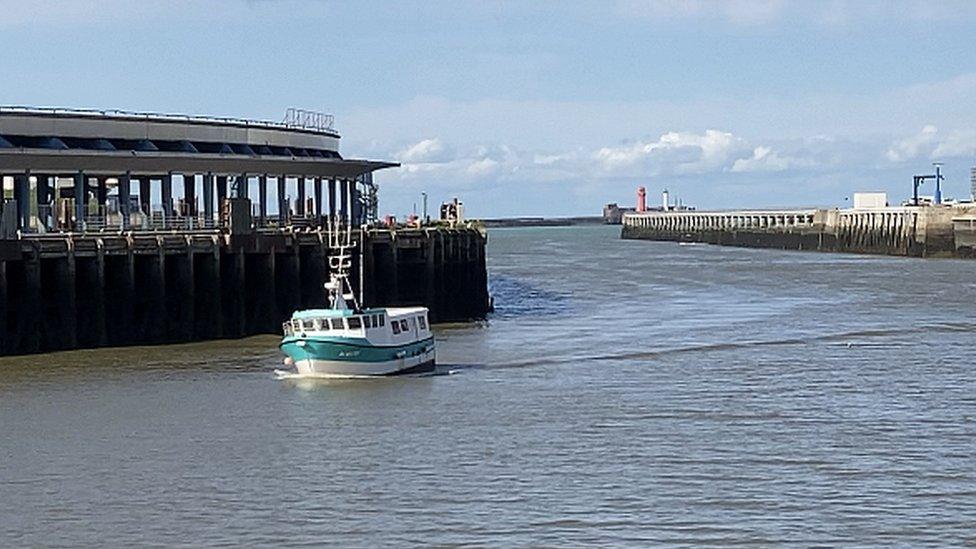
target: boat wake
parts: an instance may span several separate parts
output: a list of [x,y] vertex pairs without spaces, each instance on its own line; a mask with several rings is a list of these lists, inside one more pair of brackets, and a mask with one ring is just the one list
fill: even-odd
[[960,332],[976,332],[976,323],[935,323],[928,325],[919,325],[911,328],[859,330],[802,337],[765,340],[750,340],[735,342],[709,343],[679,347],[650,350],[639,350],[607,354],[589,354],[492,364],[485,367],[498,368],[517,368],[535,366],[569,364],[581,362],[592,362],[630,360],[650,360],[663,358],[672,355],[718,352],[770,346],[794,346],[824,344],[833,347],[868,349],[923,345],[929,344],[890,339],[913,333],[922,334]]

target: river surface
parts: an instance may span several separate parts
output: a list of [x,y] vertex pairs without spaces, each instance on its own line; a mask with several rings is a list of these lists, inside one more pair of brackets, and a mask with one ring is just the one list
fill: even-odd
[[487,322],[437,327],[439,376],[336,382],[280,381],[272,373],[281,364],[274,337],[166,347],[86,351],[0,360],[0,546],[266,545],[407,546],[416,544],[496,546],[799,545],[940,545],[976,543],[976,262],[756,250],[618,240],[619,227],[499,229],[490,233],[489,266],[496,311]]

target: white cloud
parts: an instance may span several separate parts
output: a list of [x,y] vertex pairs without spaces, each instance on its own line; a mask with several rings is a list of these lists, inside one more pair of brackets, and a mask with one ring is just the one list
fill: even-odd
[[[701,133],[678,131],[665,132],[656,139],[635,140],[620,145],[558,152],[520,150],[509,144],[447,145],[442,138],[429,138],[400,149],[394,156],[402,162],[399,174],[404,181],[414,181],[426,185],[461,186],[497,182],[543,183],[558,182],[580,186],[618,178],[633,179],[682,176],[700,176],[706,178],[714,175],[815,169],[840,165],[851,158],[842,152],[851,148],[851,143],[821,137],[776,144],[750,144],[749,140],[725,131],[709,129]],[[381,157],[383,150],[373,149]]]
[[950,132],[940,141],[938,145],[932,152],[930,156],[932,159],[951,157],[970,157],[976,154],[976,129],[971,128],[962,130],[954,130]]
[[886,157],[893,162],[900,162],[913,159],[921,155],[926,155],[935,148],[938,130],[934,125],[925,125],[918,134],[897,141],[890,146],[886,153]]
[[828,26],[836,26],[858,24],[868,21],[959,21],[976,17],[976,4],[969,0],[943,0],[939,2],[928,0],[901,0],[895,3],[888,0],[842,0],[822,1],[800,0],[617,0],[617,11],[626,17],[641,17],[654,21],[672,21],[678,19],[714,20],[737,25],[763,25],[776,23],[785,19],[808,21]]
[[592,155],[602,170],[609,173],[630,172],[636,174],[660,174],[665,173],[688,174],[709,172],[725,168],[730,160],[748,149],[743,140],[730,133],[710,129],[701,134],[686,132],[668,132],[662,135],[655,141],[638,141],[616,147],[602,147]]
[[440,163],[447,162],[453,159],[453,150],[445,146],[440,139],[435,138],[433,139],[424,139],[402,150],[395,155],[395,158],[402,163],[406,164],[429,163]]
[[785,0],[619,0],[618,5],[619,11],[628,16],[641,16],[653,19],[671,19],[702,18],[719,19],[738,24],[756,24],[769,22],[778,18],[786,6]]
[[740,173],[759,172],[778,172],[797,168],[810,167],[814,165],[813,161],[808,159],[801,159],[781,155],[767,146],[759,146],[754,149],[751,157],[736,159],[731,168],[732,172]]
[[[408,146],[393,154],[401,163],[398,172],[404,180],[415,180],[432,184],[457,185],[490,179],[503,179],[507,175],[518,171],[523,162],[520,154],[508,145],[483,145],[468,147],[459,151],[456,147],[447,145],[439,138],[429,138]],[[382,156],[383,152],[374,148],[375,152]]]
[[917,134],[897,140],[888,147],[885,157],[892,162],[902,162],[920,158],[937,159],[970,156],[976,153],[976,128],[954,129],[946,133],[941,133],[935,125],[926,125]]
[[468,163],[465,169],[468,174],[477,177],[483,177],[497,173],[500,165],[499,161],[489,158],[482,158]]

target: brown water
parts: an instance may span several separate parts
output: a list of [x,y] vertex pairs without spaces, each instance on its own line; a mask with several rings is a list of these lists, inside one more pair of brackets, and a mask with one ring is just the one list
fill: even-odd
[[428,377],[339,382],[279,382],[271,373],[280,363],[275,337],[184,346],[88,351],[0,361],[0,546],[322,544],[345,546],[468,545],[631,545],[894,544],[908,546],[976,543],[976,263],[738,249],[618,240],[614,227],[496,230],[490,235],[489,260],[497,312],[487,323],[440,327],[437,332],[440,375]]

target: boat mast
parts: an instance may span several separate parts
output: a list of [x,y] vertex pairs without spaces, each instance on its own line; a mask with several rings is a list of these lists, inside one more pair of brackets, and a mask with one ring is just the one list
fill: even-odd
[[[347,300],[352,301],[354,310],[360,310],[360,304],[356,300],[356,296],[349,280],[349,271],[352,266],[352,254],[357,243],[353,241],[353,234],[351,229],[352,221],[351,211],[346,211],[344,216],[330,221],[328,228],[329,233],[328,237],[330,281],[324,285],[329,292],[330,306],[334,309],[347,309]],[[348,209],[352,210],[352,191],[351,184],[346,188]]]

